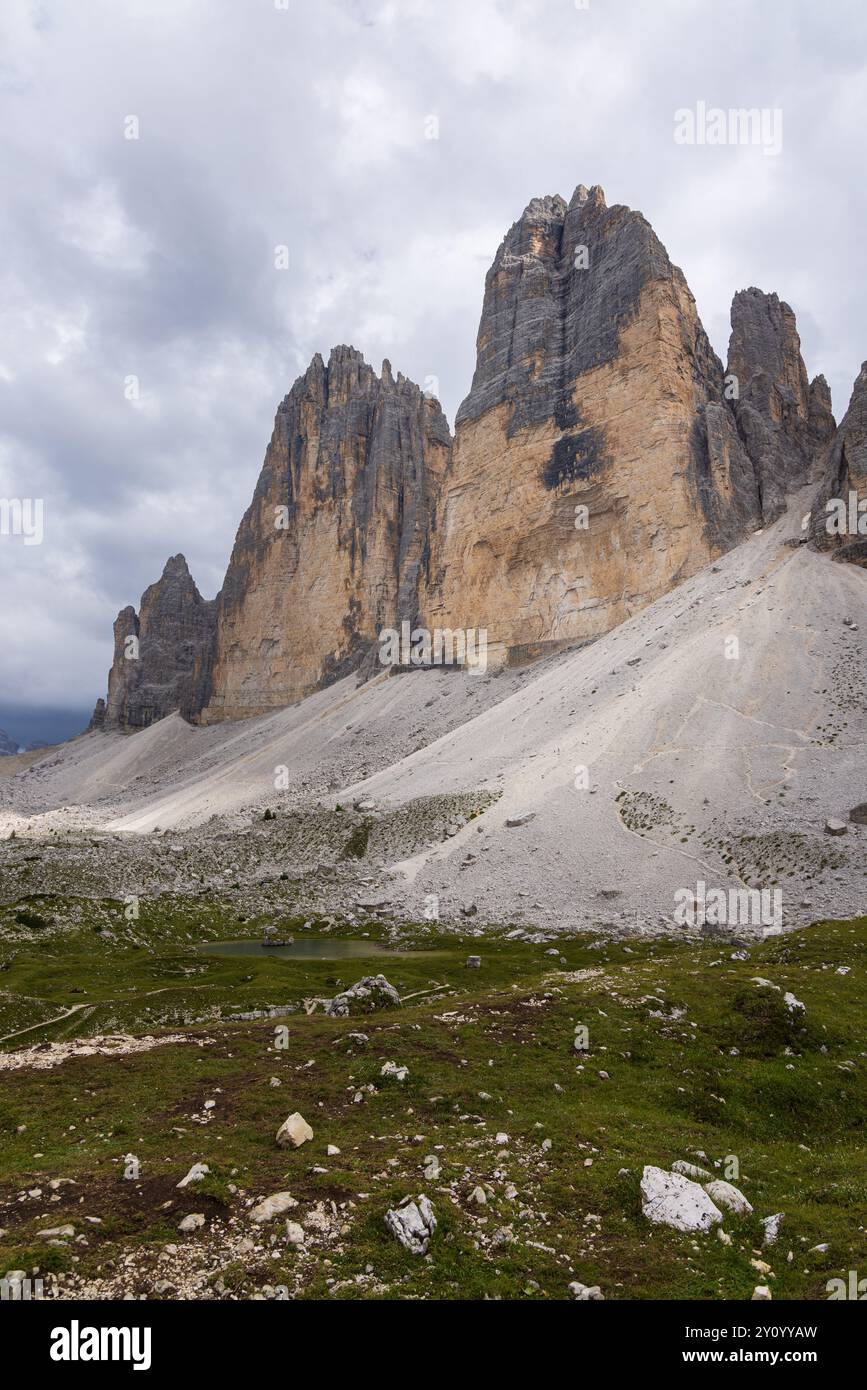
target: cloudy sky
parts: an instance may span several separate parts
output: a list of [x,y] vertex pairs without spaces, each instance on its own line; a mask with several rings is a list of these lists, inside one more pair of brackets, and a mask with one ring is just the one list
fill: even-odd
[[[350,342],[378,367],[383,357],[418,382],[436,375],[449,419],[469,387],[485,272],[506,229],[532,197],[600,182],[608,198],[643,210],[687,277],[715,348],[725,356],[731,294],[751,283],[777,292],[795,307],[808,371],[827,375],[839,417],[867,348],[867,291],[863,263],[867,203],[862,154],[867,111],[867,9],[862,0],[725,0],[422,0],[1,0],[0,13],[0,498],[44,498],[46,538],[38,546],[0,535],[0,706],[89,708],[104,689],[114,615],[158,576],[167,556],[182,549],[205,596],[218,590],[238,522],[251,496],[277,404],[315,351]],[[780,109],[783,149],[676,144],[674,112],[697,105]],[[274,265],[279,246],[288,247],[288,269]]]

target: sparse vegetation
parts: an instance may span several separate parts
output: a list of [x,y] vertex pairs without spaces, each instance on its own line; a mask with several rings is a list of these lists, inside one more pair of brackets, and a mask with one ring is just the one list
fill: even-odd
[[[786,1211],[780,1243],[769,1253],[775,1298],[824,1298],[826,1279],[865,1263],[862,1125],[867,1093],[863,1039],[867,920],[823,924],[758,944],[742,960],[723,942],[558,938],[556,959],[546,943],[458,936],[424,923],[400,929],[402,950],[384,966],[405,1005],[352,1020],[306,1013],[300,1004],[383,968],[382,957],[347,961],[201,956],[190,939],[205,903],[143,903],[134,947],[119,935],[95,938],[89,915],[116,907],[80,904],[80,927],[52,934],[49,948],[4,942],[3,1032],[27,1025],[32,1004],[46,1021],[77,1000],[87,1007],[4,1043],[5,1050],[107,1031],[155,1032],[185,1018],[180,1041],[120,1058],[76,1057],[48,1070],[0,1071],[0,1264],[51,1271],[106,1289],[151,1290],[170,1263],[162,1254],[185,1212],[204,1212],[206,1227],[183,1240],[184,1257],[217,1297],[246,1297],[280,1283],[298,1297],[565,1298],[571,1279],[601,1286],[607,1298],[744,1298],[752,1291],[762,1215]],[[644,1163],[666,1165],[699,1150],[713,1163],[736,1159],[739,1185],[756,1208],[751,1218],[725,1218],[732,1246],[651,1226],[641,1214],[638,1185]],[[423,1191],[433,1200],[439,1224],[427,1262],[408,1256],[384,1229],[384,1211],[407,1194]],[[247,1203],[287,1188],[299,1204],[289,1215],[312,1226],[304,1251],[286,1242],[283,1221],[251,1229]],[[315,1139],[295,1152],[276,1149],[275,1129],[295,1109],[312,1123]],[[299,1007],[281,1018],[289,1045],[277,1048],[273,1021],[226,1022],[226,1015],[280,1003]],[[100,1218],[79,1243],[45,1249],[37,1231],[68,1221],[81,1231],[82,1211]],[[385,936],[383,926],[314,922],[309,933]],[[238,935],[238,926],[212,901],[207,935]],[[277,1259],[235,1254],[240,1235],[252,1233]],[[180,1191],[176,1185],[195,1160],[212,1168],[204,1182]],[[124,1180],[122,1159],[131,1150],[141,1160],[140,1180]],[[578,1055],[572,1044],[577,1025],[589,1027],[589,1050]],[[404,1082],[381,1074],[387,1060],[409,1068]],[[71,1178],[47,1208],[47,1181]],[[442,1172],[430,1181],[421,1171],[435,1152]],[[785,1008],[785,990],[805,1002],[805,1014]],[[470,951],[482,954],[481,970],[465,969]],[[370,1040],[363,1047],[348,1036],[360,1027]],[[484,1207],[469,1201],[478,1186],[487,1193]],[[780,991],[753,983],[768,977]]]

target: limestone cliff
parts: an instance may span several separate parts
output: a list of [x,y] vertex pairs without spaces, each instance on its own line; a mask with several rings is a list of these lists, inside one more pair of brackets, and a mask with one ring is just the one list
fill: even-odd
[[867,566],[867,362],[864,362],[855,383],[848,409],[826,451],[820,487],[811,517],[811,539],[818,548],[830,550],[834,559],[844,560]]
[[159,581],[145,590],[138,615],[131,605],[120,612],[114,624],[114,657],[109,677],[107,701],[98,701],[91,724],[94,729],[140,729],[176,710],[189,719],[199,713],[208,685],[216,618],[215,602],[203,600],[192,578],[183,554],[169,558]]
[[761,516],[754,474],[724,395],[724,372],[708,341],[684,278],[642,215],[622,206],[607,207],[601,189],[578,187],[568,206],[560,196],[534,199],[506,236],[487,275],[473,387],[458,413],[453,457],[437,510],[430,579],[423,600],[429,626],[484,628],[504,660],[600,634],[621,621],[739,538]]
[[775,294],[767,294],[754,287],[737,293],[732,303],[728,374],[735,380],[737,393],[733,401],[738,430],[755,472],[763,520],[771,521],[785,509],[787,492],[808,482],[822,453],[835,431],[828,387],[821,375],[809,385],[793,310]]
[[417,617],[419,575],[427,557],[430,499],[439,490],[450,446],[449,428],[438,403],[384,362],[380,378],[353,347],[334,348],[327,366],[318,354],[281,404],[253,500],[240,526],[219,603],[211,694],[202,721],[246,716],[290,703],[327,681],[350,671],[372,655],[380,630]]
[[[727,370],[710,347],[686,281],[643,216],[581,185],[568,204],[560,197],[535,198],[506,235],[487,274],[472,388],[458,411],[454,442],[438,403],[384,362],[380,377],[351,346],[333,348],[327,365],[318,354],[281,403],[252,502],[240,525],[222,591],[211,604],[202,600],[180,556],[143,598],[139,616],[129,607],[118,616],[108,698],[95,709],[92,728],[139,728],[173,709],[203,722],[244,717],[286,705],[348,672],[374,670],[379,632],[407,621],[432,629],[487,629],[489,661],[522,661],[604,633],[781,512],[788,492],[825,471],[827,487],[864,486],[863,390],[836,435],[825,379],[808,380],[792,310],[775,295],[752,288],[734,295]],[[138,658],[128,659],[129,639],[138,639]]]

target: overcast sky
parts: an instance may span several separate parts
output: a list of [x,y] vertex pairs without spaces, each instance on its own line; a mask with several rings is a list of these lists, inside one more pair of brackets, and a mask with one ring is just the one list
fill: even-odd
[[[0,535],[0,704],[89,707],[104,690],[115,614],[158,576],[168,555],[182,550],[207,598],[220,586],[237,525],[251,496],[278,403],[314,353],[345,341],[420,382],[435,375],[449,420],[470,384],[485,272],[503,235],[531,197],[599,182],[609,200],[641,209],[687,277],[715,349],[725,357],[731,294],[751,284],[780,293],[796,310],[808,372],[826,373],[839,419],[867,347],[864,148],[867,9],[863,0],[588,0],[389,0],[3,0],[0,9],[0,498],[44,498],[46,539],[38,546]],[[674,112],[697,105],[780,109],[783,149],[676,144]],[[288,247],[288,270],[274,266],[277,246]]]

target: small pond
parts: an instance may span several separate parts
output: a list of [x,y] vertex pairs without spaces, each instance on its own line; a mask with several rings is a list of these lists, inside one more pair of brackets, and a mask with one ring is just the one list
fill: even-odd
[[378,956],[391,957],[406,956],[407,952],[389,948],[373,940],[343,938],[321,939],[299,939],[290,944],[263,947],[260,939],[249,939],[204,943],[196,947],[199,952],[210,955],[241,957],[291,958],[298,960],[355,958]]

